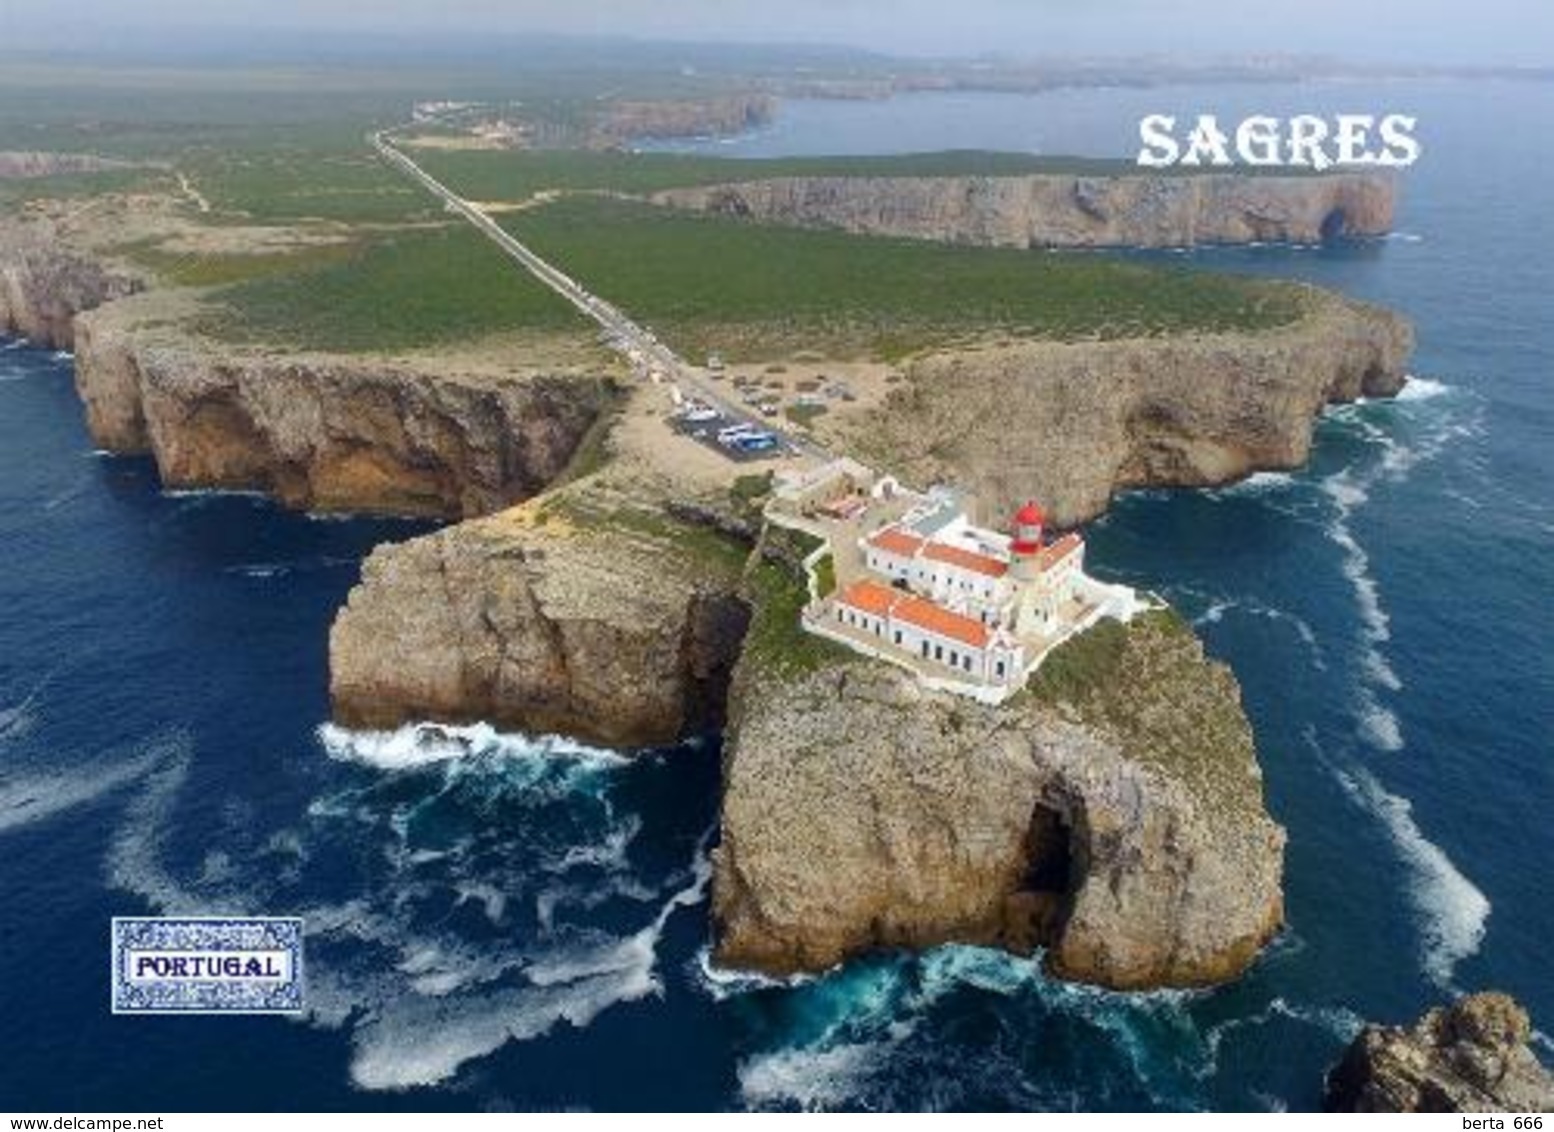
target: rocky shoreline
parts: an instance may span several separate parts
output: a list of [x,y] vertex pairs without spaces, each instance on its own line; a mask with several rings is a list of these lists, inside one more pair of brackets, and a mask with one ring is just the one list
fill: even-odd
[[1261,242],[1315,244],[1334,239],[1381,236],[1391,230],[1396,204],[1396,181],[1381,174],[1343,173],[1317,176],[1161,175],[1129,172],[1115,175],[1034,174],[1017,176],[869,177],[795,176],[663,190],[651,196],[656,203],[684,209],[801,226],[836,228],[851,232],[986,246],[1029,248],[1169,248]]
[[1530,1049],[1531,1023],[1526,1011],[1509,996],[1493,991],[1463,997],[1447,1007],[1432,1009],[1411,1027],[1366,1025],[1328,1076],[1324,1107],[1330,1112],[1554,1112],[1554,1078]]
[[130,274],[107,267],[95,257],[76,252],[62,242],[52,224],[0,224],[0,333],[17,335],[42,346],[71,350],[75,339],[74,323],[76,316],[142,290],[144,282]]
[[736,589],[743,555],[736,545],[701,555],[687,549],[692,533],[647,511],[613,515],[613,522],[580,525],[577,513],[529,506],[404,543],[377,548],[365,563],[362,579],[335,620],[330,636],[331,698],[337,720],[351,726],[384,729],[416,720],[481,721],[534,733],[561,733],[610,746],[660,746],[718,728],[724,722],[727,688],[749,617]]
[[1044,947],[1046,969],[1057,977],[1120,989],[1208,985],[1237,977],[1283,923],[1282,874],[1284,831],[1267,816],[1249,728],[1229,669],[1206,659],[1191,631],[1166,614],[1152,614],[1123,629],[1106,676],[1114,702],[1130,701],[1135,713],[1126,721],[1083,696],[1027,694],[998,709],[922,689],[909,675],[876,663],[847,660],[791,681],[775,677],[752,656],[741,662],[724,760],[725,786],[713,889],[719,963],[782,973],[822,970],[871,948],[963,942],[1027,952]]
[[[8,324],[41,341],[77,346],[79,387],[95,437],[111,451],[150,451],[170,484],[259,487],[291,505],[477,518],[373,554],[331,633],[331,697],[341,722],[378,729],[425,717],[560,732],[622,747],[664,744],[727,724],[722,834],[713,885],[720,959],[773,971],[815,970],[872,947],[966,941],[1045,951],[1053,975],[1118,988],[1205,985],[1237,977],[1282,923],[1282,831],[1266,813],[1251,738],[1234,679],[1181,625],[1133,625],[1102,648],[1108,679],[1032,693],[996,712],[920,690],[889,669],[822,656],[796,677],[784,657],[816,659],[794,619],[792,562],[745,537],[728,498],[684,498],[650,475],[603,470],[557,488],[578,449],[607,416],[613,392],[598,376],[528,373],[477,376],[332,358],[270,357],[213,348],[139,315],[134,284],[63,250],[43,261],[0,240]],[[968,362],[951,354],[921,359],[878,423],[883,437],[949,412],[954,387],[1026,410],[1056,387],[1069,390],[1060,416],[1031,422],[1046,438],[1122,436],[1079,484],[988,479],[970,442],[939,452],[941,472],[994,495],[1038,484],[1075,517],[1102,506],[1115,486],[1243,475],[1261,461],[1297,462],[1323,402],[1397,387],[1408,342],[1404,323],[1332,299],[1356,321],[1327,323],[1312,339],[1272,346],[1253,336],[1145,343],[1020,344]],[[1192,398],[1189,380],[1207,363],[1226,387],[1216,407]],[[1143,364],[1148,349],[1181,352],[1162,378]],[[1101,685],[1132,690],[1125,702],[1154,706],[1140,715],[1095,692]],[[1201,458],[1228,448],[1238,426],[1247,440],[1237,457]],[[1044,371],[1040,351],[1063,360]]]
[[553,483],[620,392],[608,376],[523,370],[496,377],[341,358],[265,357],[222,350],[183,336],[138,328],[122,303],[78,318],[74,335],[77,385],[95,441],[110,452],[151,454],[168,486],[261,490],[292,508],[455,518],[480,516],[530,497]]
[[989,514],[1007,514],[1027,498],[1040,498],[1055,523],[1072,526],[1105,512],[1114,493],[1132,488],[1219,486],[1261,471],[1292,470],[1307,461],[1317,416],[1330,404],[1394,395],[1403,388],[1415,334],[1406,319],[1380,308],[1312,291],[1304,316],[1290,325],[1259,333],[1203,334],[1079,343],[1021,342],[927,355],[904,366],[904,381],[881,407],[829,437],[836,445],[917,484],[952,479],[973,492]]

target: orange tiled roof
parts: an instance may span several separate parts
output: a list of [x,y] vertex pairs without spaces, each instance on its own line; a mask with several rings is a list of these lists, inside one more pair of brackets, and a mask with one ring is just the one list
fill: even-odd
[[1042,570],[1050,568],[1079,548],[1084,540],[1076,533],[1071,533],[1064,536],[1044,549],[1041,554],[1039,565]]
[[924,552],[925,557],[986,576],[995,578],[1004,576],[1008,570],[1007,563],[989,556],[946,543],[930,542]]
[[868,614],[880,617],[885,617],[903,596],[901,592],[866,579],[853,582],[837,597],[839,602]]
[[914,557],[923,546],[923,540],[894,528],[887,528],[874,533],[868,540],[870,545],[887,552],[909,557]]
[[951,612],[924,598],[910,597],[900,603],[893,612],[895,618],[946,638],[953,639],[980,649],[986,647],[990,634],[988,628],[975,619]]

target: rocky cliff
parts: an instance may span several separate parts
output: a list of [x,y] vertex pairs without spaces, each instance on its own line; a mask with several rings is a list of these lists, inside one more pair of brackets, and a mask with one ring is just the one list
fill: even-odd
[[610,102],[597,112],[588,139],[593,146],[619,146],[637,139],[733,135],[771,122],[776,112],[776,99],[763,94],[740,94],[695,99]]
[[331,692],[336,718],[348,725],[383,728],[418,719],[479,720],[532,732],[558,732],[616,746],[649,746],[704,732],[722,724],[729,678],[749,616],[735,592],[746,549],[705,531],[685,528],[659,510],[622,504],[591,512],[566,495],[566,504],[555,498],[374,552],[330,634]]
[[76,382],[93,436],[108,451],[151,453],[167,486],[239,488],[265,491],[289,506],[319,510],[346,510],[456,517],[485,514],[537,493],[555,480],[616,394],[607,377],[514,371],[510,376],[469,375],[352,358],[255,356],[228,352],[181,334],[167,335],[135,325],[122,304],[81,317],[76,324]]
[[820,970],[868,948],[966,942],[1025,950],[1045,945],[1048,970],[1058,976],[1122,989],[1216,983],[1238,975],[1282,923],[1282,831],[1263,810],[1260,774],[1234,679],[1224,666],[1207,661],[1189,629],[1157,613],[1124,628],[1110,622],[1050,659],[1035,690],[998,709],[926,691],[904,672],[860,660],[818,665],[808,673],[779,679],[750,653],[739,668],[726,753],[721,845],[715,853],[714,904],[719,962],[780,973]]
[[1531,1028],[1526,1011],[1506,995],[1490,992],[1468,996],[1447,1007],[1430,1010],[1413,1028],[1368,1026],[1354,1040],[1341,1062],[1329,1073],[1325,1107],[1334,1112],[1554,1112],[1554,1079],[1528,1047]]
[[1316,176],[1150,175],[1131,173],[1113,176],[1060,175],[917,177],[789,177],[661,191],[651,199],[670,206],[789,224],[838,228],[853,232],[1006,247],[1170,247],[1257,242],[1315,243],[1336,238],[1381,235],[1393,226],[1396,182],[1385,174],[1349,173]]
[[1024,342],[924,356],[907,367],[904,381],[879,408],[830,433],[831,440],[918,483],[952,480],[972,489],[989,514],[1003,514],[1026,498],[1040,498],[1058,524],[1074,524],[1102,513],[1116,490],[1147,486],[1201,486],[1228,483],[1257,470],[1296,468],[1307,459],[1315,418],[1326,404],[1394,393],[1402,387],[1414,337],[1409,322],[1389,312],[1313,292],[1305,318],[1272,331],[1075,343]]
[[39,224],[0,224],[0,333],[21,335],[40,345],[69,349],[74,343],[73,319],[77,313],[90,310],[141,289],[140,280],[109,269],[94,258],[76,253],[61,241],[51,225]]

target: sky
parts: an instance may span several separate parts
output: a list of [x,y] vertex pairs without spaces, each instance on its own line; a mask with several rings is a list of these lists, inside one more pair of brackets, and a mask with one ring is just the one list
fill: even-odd
[[962,56],[997,52],[1008,56],[1168,54],[1195,56],[1234,54],[1322,54],[1344,59],[1490,65],[1554,65],[1554,6],[1535,0],[1109,0],[370,0],[42,0],[0,0],[0,44],[16,48],[87,50],[177,42],[192,35],[206,42],[212,32],[238,40],[250,32],[350,32],[397,36],[461,30],[472,34],[539,32],[681,40],[845,44],[893,54]]

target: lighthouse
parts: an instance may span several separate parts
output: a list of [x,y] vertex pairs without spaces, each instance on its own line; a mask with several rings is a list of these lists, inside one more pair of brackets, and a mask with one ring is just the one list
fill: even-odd
[[1045,518],[1043,511],[1035,501],[1027,501],[1015,514],[1012,521],[1011,560],[1011,574],[1019,582],[1030,582],[1036,579],[1038,572],[1038,562],[1043,546],[1043,537]]

